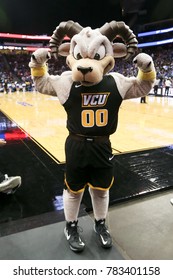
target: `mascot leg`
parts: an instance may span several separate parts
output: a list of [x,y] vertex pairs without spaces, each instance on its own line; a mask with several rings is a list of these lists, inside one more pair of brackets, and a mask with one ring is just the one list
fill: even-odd
[[83,196],[83,192],[81,193],[76,193],[78,194],[73,193],[66,189],[63,194],[64,206],[64,211],[66,222],[66,226],[64,230],[65,235],[70,246],[71,250],[78,252],[83,251],[83,250],[85,247],[85,243],[84,243],[79,235],[78,228],[77,223],[78,225],[78,215],[81,201]]
[[105,190],[105,191],[93,189],[89,188],[89,190],[91,197],[93,209],[94,216],[95,218],[95,222],[94,229],[98,237],[100,243],[102,247],[106,248],[110,248],[112,245],[112,239],[109,232],[107,227],[105,224],[105,220],[108,212],[109,200],[109,190]]

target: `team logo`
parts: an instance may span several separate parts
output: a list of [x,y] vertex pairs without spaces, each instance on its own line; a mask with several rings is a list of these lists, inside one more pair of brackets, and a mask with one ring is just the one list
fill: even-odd
[[82,93],[82,107],[103,107],[107,102],[108,97],[110,93],[109,92],[106,92],[102,93]]

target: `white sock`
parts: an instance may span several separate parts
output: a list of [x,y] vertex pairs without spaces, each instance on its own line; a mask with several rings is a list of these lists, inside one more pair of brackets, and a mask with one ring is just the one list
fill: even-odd
[[76,194],[73,193],[68,190],[64,190],[63,192],[63,196],[64,210],[65,220],[68,222],[73,221],[77,221],[78,217],[79,210],[81,201],[83,196],[83,192]]
[[104,191],[100,190],[96,190],[96,189],[89,188],[89,190],[91,197],[93,209],[94,216],[97,221],[101,219],[106,219],[107,213],[108,213],[109,199],[109,190]]

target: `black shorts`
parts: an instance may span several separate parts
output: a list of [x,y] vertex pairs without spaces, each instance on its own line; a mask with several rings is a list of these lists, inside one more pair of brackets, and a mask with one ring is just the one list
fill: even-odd
[[65,183],[65,187],[70,189],[73,193],[82,192],[87,185],[91,187],[96,189],[105,190],[109,189],[112,185],[114,180],[113,159],[111,144],[109,138],[110,137],[99,137],[99,139],[90,137],[80,137],[72,135],[69,135],[66,140],[65,146],[66,160]]

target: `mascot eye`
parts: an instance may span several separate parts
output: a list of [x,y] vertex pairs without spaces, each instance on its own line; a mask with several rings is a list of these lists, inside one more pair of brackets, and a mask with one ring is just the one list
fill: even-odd
[[82,56],[79,48],[77,44],[74,48],[74,50],[73,54],[74,58],[78,60],[82,58]]
[[81,59],[82,57],[80,53],[78,53],[76,57],[77,60]]
[[94,57],[95,60],[100,60],[100,56],[97,52]]
[[103,45],[101,45],[98,49],[94,56],[95,61],[96,60],[100,60],[104,58],[106,54],[105,46]]

